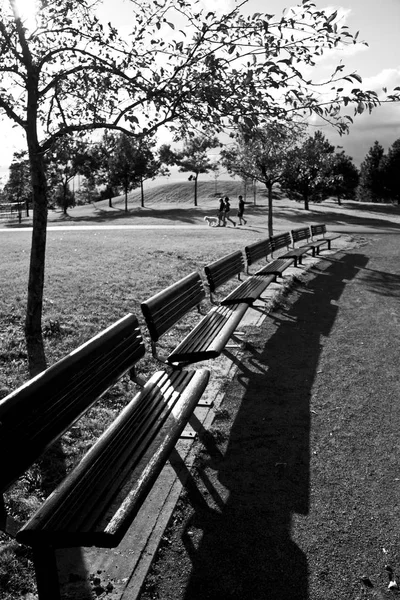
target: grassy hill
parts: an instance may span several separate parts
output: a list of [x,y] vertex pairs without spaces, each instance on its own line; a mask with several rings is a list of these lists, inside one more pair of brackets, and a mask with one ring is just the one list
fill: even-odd
[[[163,202],[174,203],[194,203],[194,182],[184,181],[173,183],[166,183],[146,189],[144,193],[144,200],[146,205]],[[239,194],[245,195],[244,185],[241,181],[225,180],[221,180],[216,182],[210,181],[198,181],[198,204],[207,199],[207,201],[227,195],[231,198],[236,200]],[[136,189],[128,194],[128,203],[132,206],[140,205],[141,198],[140,189]],[[123,195],[117,197],[113,199],[113,204],[125,203],[125,199]],[[253,190],[251,186],[248,186],[247,195],[253,197]],[[263,188],[259,187],[257,192],[259,195]]]

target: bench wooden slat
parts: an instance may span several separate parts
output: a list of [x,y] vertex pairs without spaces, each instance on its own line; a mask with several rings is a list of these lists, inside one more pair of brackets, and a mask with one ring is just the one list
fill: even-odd
[[[209,370],[202,369],[193,371],[175,371],[168,375],[164,372],[156,373],[122,412],[77,466],[17,535],[17,541],[33,546],[47,544],[57,547],[82,546],[93,545],[110,548],[118,545],[159,474],[205,389],[209,378]],[[113,505],[116,498],[117,508]]]
[[199,274],[195,271],[179,281],[179,286],[175,283],[156,294],[140,305],[153,342],[157,342],[163,334],[171,328],[176,322],[193,308],[197,306],[205,299],[206,295],[204,287]]
[[245,271],[245,266],[243,256],[239,250],[207,265],[204,269],[209,286],[210,292],[215,292],[217,288],[230,280],[236,275],[239,277],[241,273]]
[[0,454],[7,457],[17,438],[24,451],[14,453],[11,460],[4,462],[0,471],[0,489],[5,490],[57,439],[103,394],[144,355],[145,350],[138,326],[137,318],[133,315],[128,315],[61,360],[33,379],[29,381],[0,401]]
[[244,303],[240,303],[232,306],[221,306],[213,308],[195,327],[169,355],[166,360],[172,365],[181,365],[216,358],[220,355],[248,309],[248,305]]
[[319,249],[323,243],[315,242],[310,242],[311,234],[310,227],[306,226],[308,227],[303,227],[291,230],[292,239],[294,248],[296,243],[301,241],[305,241],[306,243],[301,245],[299,249],[304,249],[306,248],[311,249],[313,258],[318,252],[319,254]]
[[314,240],[314,236],[321,235],[324,237],[318,241],[321,244],[326,244],[329,251],[331,248],[331,243],[332,241],[342,236],[338,235],[334,235],[330,234],[329,237],[326,237],[327,232],[325,224],[315,224],[311,226],[311,233],[314,243],[318,240]]
[[245,247],[245,251],[247,266],[248,267],[257,262],[263,259],[266,259],[267,255],[272,253],[272,245],[270,239],[264,239],[257,242],[250,244]]
[[[212,294],[216,292],[221,286],[229,281],[236,275],[240,278],[240,274],[245,271],[245,267],[244,258],[242,252],[238,251],[223,257],[217,261],[205,266],[205,272],[208,282],[211,300],[213,300]],[[225,297],[220,302],[221,305],[229,305],[244,302],[251,306],[254,303],[268,286],[274,278],[271,279],[267,274],[265,278],[258,276],[256,279],[251,276],[244,280],[233,290]],[[256,250],[257,255],[260,251],[258,246]]]
[[298,264],[302,264],[302,257],[309,251],[309,247],[302,247],[293,249],[289,249],[292,243],[292,238],[289,232],[285,232],[283,233],[277,234],[271,237],[271,240],[274,252],[279,250],[286,249],[286,252],[279,257],[282,258],[292,258],[296,259],[295,266]]
[[221,301],[221,305],[231,305],[240,302],[244,302],[251,305],[255,302],[270,284],[276,280],[276,273],[268,273],[264,272],[265,267],[246,280]]
[[[285,254],[285,258],[281,257],[273,258],[273,252],[279,250],[283,247],[287,247],[286,238],[281,238],[281,246],[277,242],[274,247],[273,237],[265,239],[245,247],[245,252],[247,259],[247,271],[249,274],[249,266],[263,258],[267,264],[263,268],[258,270],[255,274],[274,274],[278,276],[282,276],[283,272],[292,265],[297,266],[297,256],[287,257]],[[270,256],[272,260],[269,259]]]

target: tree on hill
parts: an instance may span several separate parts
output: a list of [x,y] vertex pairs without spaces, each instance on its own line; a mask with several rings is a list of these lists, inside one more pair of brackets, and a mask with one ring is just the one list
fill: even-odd
[[188,172],[192,174],[189,177],[189,181],[194,181],[194,207],[198,204],[197,199],[198,179],[199,175],[216,170],[217,166],[214,160],[209,157],[209,150],[215,148],[220,145],[218,137],[214,136],[210,137],[206,135],[201,135],[197,136],[189,136],[185,138],[182,151],[175,151],[171,149],[171,145],[161,145],[159,152],[160,160],[167,165],[177,165],[180,172]]
[[364,202],[381,202],[385,201],[385,178],[384,174],[385,168],[385,155],[383,146],[376,140],[374,144],[370,149],[360,167],[360,172],[359,183],[356,194],[356,200]]
[[[354,83],[362,80],[357,73],[343,73],[343,64],[335,68],[328,79],[331,84],[331,97],[322,104],[310,78],[301,72],[302,65],[308,69],[323,52],[340,44],[355,43],[357,38],[337,21],[337,13],[317,10],[312,0],[302,0],[301,5],[278,18],[260,13],[245,15],[240,4],[226,14],[200,10],[198,4],[180,0],[131,2],[130,37],[123,37],[111,23],[102,23],[96,12],[96,4],[88,1],[37,0],[38,9],[32,22],[24,21],[15,0],[3,0],[0,24],[0,112],[24,131],[29,157],[33,194],[33,227],[25,327],[30,373],[35,374],[46,367],[42,334],[43,293],[45,276],[47,209],[47,189],[44,157],[58,139],[75,133],[108,129],[134,136],[145,136],[168,124],[176,136],[181,136],[198,123],[206,123],[220,131],[230,123],[252,126],[276,118],[292,118],[294,114],[315,113],[342,131],[346,129],[348,117],[341,117],[338,110],[342,103],[355,102],[357,112],[379,103],[376,93],[355,88],[348,94],[339,86],[343,78]],[[270,94],[271,89],[282,94]]]
[[229,173],[240,176],[244,180],[258,181],[267,187],[268,194],[268,225],[269,235],[273,236],[273,207],[272,196],[273,186],[281,181],[287,167],[286,163],[289,149],[293,147],[302,135],[302,127],[295,123],[272,123],[263,127],[253,128],[248,129],[244,127],[240,128],[236,136],[234,146],[223,149],[221,153],[222,163]]
[[308,136],[301,146],[291,150],[288,153],[286,164],[286,169],[282,179],[282,187],[289,197],[295,199],[302,198],[304,202],[304,206],[305,210],[309,210],[309,202],[313,200],[318,201],[329,192],[329,174],[332,157],[335,148],[328,141],[321,131],[316,131],[313,136]]

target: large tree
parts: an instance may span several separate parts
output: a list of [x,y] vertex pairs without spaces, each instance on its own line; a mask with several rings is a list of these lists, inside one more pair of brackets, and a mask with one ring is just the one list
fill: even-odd
[[282,187],[289,196],[295,199],[302,198],[304,202],[304,206],[305,210],[309,210],[309,200],[319,200],[328,194],[330,182],[330,172],[333,154],[335,149],[333,145],[329,143],[324,134],[318,130],[312,136],[308,136],[301,145],[289,151],[287,158]]
[[31,374],[46,367],[41,330],[46,246],[47,198],[44,156],[58,138],[78,132],[110,128],[131,135],[145,135],[170,122],[178,134],[199,121],[221,129],[231,122],[251,125],[304,111],[315,112],[341,129],[347,126],[337,113],[341,103],[356,102],[358,111],[365,106],[369,108],[378,102],[376,94],[355,88],[345,97],[336,84],[345,77],[352,82],[362,80],[356,73],[345,74],[340,64],[330,76],[332,96],[322,102],[319,93],[314,93],[313,82],[301,72],[302,65],[308,67],[327,49],[357,40],[337,20],[337,14],[317,9],[311,0],[303,0],[298,8],[290,10],[280,18],[260,13],[244,15],[243,2],[222,17],[213,12],[202,12],[197,1],[169,0],[131,2],[131,34],[123,40],[112,24],[101,23],[96,13],[96,3],[89,0],[38,0],[35,23],[24,23],[15,0],[0,0],[1,13],[0,26],[0,111],[25,131],[33,190],[33,228],[25,330]]
[[341,205],[342,198],[347,198],[354,199],[359,180],[359,172],[356,166],[354,165],[352,157],[346,155],[344,151],[342,151],[331,155],[331,160],[327,174],[328,180],[328,189],[329,193],[335,196],[339,205]]
[[273,186],[281,181],[286,169],[286,163],[289,151],[298,141],[302,134],[302,128],[298,123],[272,123],[263,127],[241,127],[236,135],[234,144],[223,149],[221,153],[222,163],[229,173],[240,176],[244,180],[258,181],[266,186],[268,195],[268,225],[269,235],[273,236]]
[[386,160],[384,149],[382,145],[376,140],[368,152],[360,166],[360,174],[359,183],[356,194],[356,200],[364,202],[383,202],[386,197],[386,193],[384,179],[384,175]]

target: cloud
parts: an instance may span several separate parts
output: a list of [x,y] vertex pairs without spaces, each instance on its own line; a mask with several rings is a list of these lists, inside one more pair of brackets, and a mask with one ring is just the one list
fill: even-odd
[[235,2],[232,0],[218,0],[218,3],[214,0],[200,0],[200,6],[205,10],[211,12],[215,12],[218,14],[223,14],[231,12],[235,7]]

